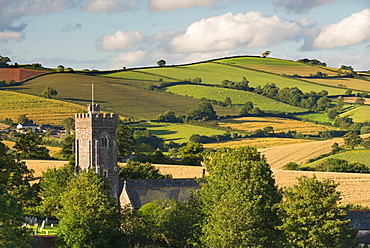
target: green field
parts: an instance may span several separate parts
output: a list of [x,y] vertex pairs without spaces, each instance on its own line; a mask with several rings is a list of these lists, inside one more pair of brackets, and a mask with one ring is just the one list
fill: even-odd
[[370,121],[370,106],[366,106],[361,106],[354,109],[348,111],[340,115],[340,117],[350,117],[356,122],[365,122]]
[[[20,92],[35,94],[39,94],[47,87],[51,87],[58,91],[58,99],[68,101],[86,106],[91,102],[91,85],[94,84],[94,102],[100,104],[103,110],[109,112],[114,112],[125,117],[137,119],[155,119],[157,115],[162,114],[168,110],[173,110],[179,115],[185,115],[187,111],[198,106],[200,100],[155,91],[151,91],[144,89],[148,82],[144,81],[125,80],[113,78],[90,76],[66,73],[59,73],[42,76],[26,82],[18,86],[9,87],[9,89]],[[215,106],[218,115],[231,115],[236,114],[236,111],[229,108],[224,108],[219,106]]]
[[177,85],[166,88],[167,90],[176,94],[181,95],[189,96],[200,99],[200,98],[205,97],[212,100],[224,101],[226,97],[230,98],[233,104],[244,104],[248,101],[253,102],[254,106],[259,108],[262,110],[271,110],[283,112],[294,113],[308,111],[305,109],[289,105],[251,92],[222,88],[205,86],[195,85]]
[[216,60],[212,61],[214,62],[226,64],[245,65],[264,65],[283,66],[310,66],[303,63],[300,63],[289,60],[285,60],[273,58],[252,57],[237,57],[233,58],[229,58]]
[[334,123],[334,120],[332,120],[328,118],[326,113],[304,113],[300,114],[295,114],[295,116],[306,119],[314,121],[322,122],[327,122]]
[[146,128],[156,135],[165,140],[165,142],[173,141],[177,143],[189,142],[190,136],[194,134],[206,135],[207,136],[224,134],[225,131],[204,127],[184,124],[166,123],[152,122],[143,122],[131,125],[134,127],[141,128]]
[[370,166],[370,150],[359,150],[355,151],[351,151],[334,155],[328,157],[324,159],[319,160],[312,163],[306,165],[314,167],[324,160],[328,158],[333,158],[346,160],[350,162],[359,162],[364,164],[368,166]]
[[163,77],[143,72],[142,70],[129,70],[127,71],[115,72],[113,73],[105,74],[102,76],[111,77],[125,79],[134,80],[149,81],[153,83],[151,84],[158,84],[162,82],[172,82],[177,80],[165,77]]

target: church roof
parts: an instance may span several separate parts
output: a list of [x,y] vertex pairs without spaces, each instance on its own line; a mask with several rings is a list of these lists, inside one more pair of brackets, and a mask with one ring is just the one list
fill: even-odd
[[199,183],[194,179],[143,179],[139,180],[127,180],[121,181],[121,190],[122,188],[120,199],[121,205],[129,205],[135,209],[139,209],[144,205],[153,201],[173,199],[182,202],[188,201],[192,191],[193,192],[200,189]]
[[350,224],[349,222],[350,226],[351,226],[360,230],[370,230],[370,210],[365,210],[359,209],[361,210],[349,210],[347,213],[347,218],[351,219]]

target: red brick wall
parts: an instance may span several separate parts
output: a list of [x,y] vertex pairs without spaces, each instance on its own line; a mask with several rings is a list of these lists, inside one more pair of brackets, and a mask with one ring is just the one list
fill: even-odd
[[32,70],[27,69],[11,68],[1,68],[0,71],[0,80],[4,80],[6,81],[13,80],[17,82],[22,81],[28,78],[43,74],[48,72]]

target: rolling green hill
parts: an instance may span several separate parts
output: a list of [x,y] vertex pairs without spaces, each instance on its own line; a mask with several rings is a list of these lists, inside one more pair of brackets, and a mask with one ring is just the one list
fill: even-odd
[[361,106],[354,109],[348,111],[340,115],[340,117],[350,117],[356,122],[365,122],[370,121],[370,106]]
[[[147,81],[126,80],[103,77],[81,75],[72,73],[57,73],[39,77],[25,82],[18,86],[8,87],[14,91],[32,94],[39,94],[47,87],[51,87],[57,90],[59,100],[68,101],[85,106],[91,101],[91,84],[94,83],[94,98],[96,103],[99,103],[104,111],[117,113],[122,116],[137,119],[155,119],[156,116],[163,113],[168,110],[172,110],[179,114],[185,115],[187,111],[196,107],[200,100],[143,89],[149,82]],[[218,106],[214,106],[218,115],[232,115],[237,112],[229,108],[225,108]]]

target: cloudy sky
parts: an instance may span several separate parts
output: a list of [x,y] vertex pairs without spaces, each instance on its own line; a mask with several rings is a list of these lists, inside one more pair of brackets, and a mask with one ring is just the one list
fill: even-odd
[[118,69],[124,67],[156,65],[157,60],[164,59],[168,65],[192,62],[233,55],[258,55],[267,50],[272,51],[272,57],[296,60],[302,58],[318,59],[333,67],[338,67],[343,64],[352,66],[357,70],[370,70],[370,0],[190,0],[0,0],[0,55],[10,57],[13,63],[39,63],[47,67],[55,67],[60,64],[77,69]]

